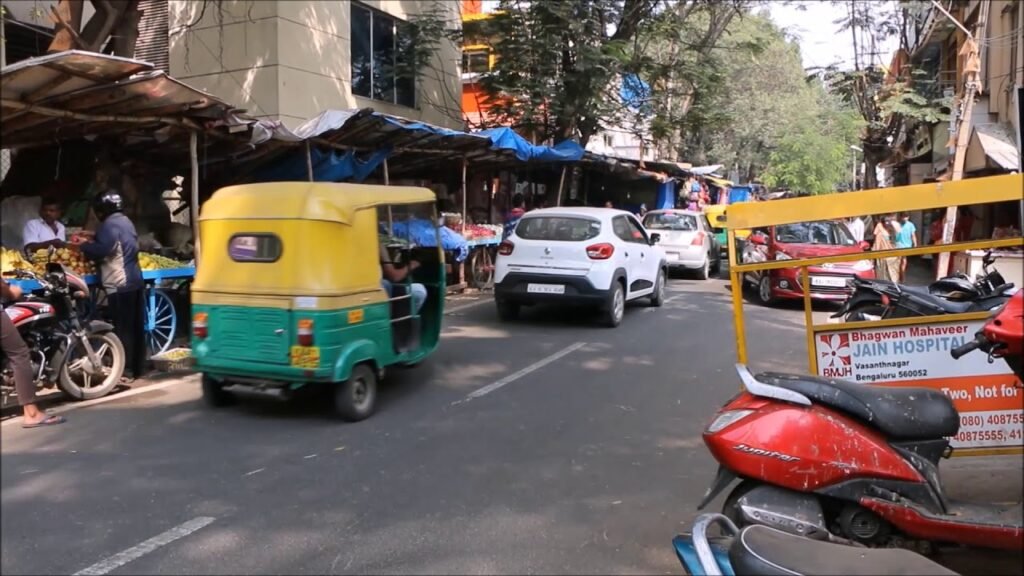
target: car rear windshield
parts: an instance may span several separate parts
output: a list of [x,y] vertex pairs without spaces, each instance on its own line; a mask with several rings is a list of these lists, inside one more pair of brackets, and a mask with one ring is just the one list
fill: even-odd
[[644,225],[647,229],[652,230],[691,231],[697,231],[697,218],[691,214],[663,213],[654,213],[652,214],[647,214],[644,220]]
[[843,225],[835,222],[814,222],[793,224],[777,226],[775,234],[777,243],[794,243],[851,246],[856,242]]
[[564,216],[537,216],[523,218],[516,227],[515,233],[518,237],[529,240],[564,241],[572,242],[589,240],[599,236],[601,229],[601,225],[599,221],[587,218]]

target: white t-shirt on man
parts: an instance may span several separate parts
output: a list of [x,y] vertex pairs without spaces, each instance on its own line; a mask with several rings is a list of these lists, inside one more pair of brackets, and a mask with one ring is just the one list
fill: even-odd
[[858,242],[863,241],[865,230],[865,222],[860,218],[855,218],[847,224],[848,229],[853,237]]
[[46,242],[54,240],[66,241],[66,233],[64,225],[60,221],[55,222],[56,226],[56,231],[52,228],[41,218],[36,218],[26,222],[23,231],[23,247],[30,244]]

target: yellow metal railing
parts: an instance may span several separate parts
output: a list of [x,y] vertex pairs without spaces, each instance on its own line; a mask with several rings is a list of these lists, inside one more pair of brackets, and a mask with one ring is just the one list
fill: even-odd
[[[726,217],[731,288],[738,363],[748,364],[743,307],[744,274],[752,272],[767,272],[771,270],[799,268],[805,318],[808,363],[811,373],[818,374],[815,338],[818,333],[836,330],[836,324],[814,324],[809,267],[823,264],[964,251],[1024,246],[1024,238],[984,240],[813,258],[778,260],[744,264],[738,262],[736,231],[795,223],[833,220],[877,214],[917,211],[941,208],[1022,200],[1024,192],[1024,175],[1014,174],[974,179],[762,202],[741,203],[729,206]],[[843,323],[843,329],[931,324],[954,321],[975,321],[987,318],[989,313],[969,313],[912,318]],[[1019,447],[1006,448],[970,449],[964,451],[972,455],[1018,453],[1024,451]]]

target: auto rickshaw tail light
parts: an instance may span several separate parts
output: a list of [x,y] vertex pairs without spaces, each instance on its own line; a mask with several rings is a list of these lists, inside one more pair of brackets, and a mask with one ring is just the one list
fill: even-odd
[[301,346],[312,346],[314,342],[313,333],[313,320],[309,319],[299,319],[297,327],[297,343]]
[[199,312],[194,315],[192,324],[193,330],[193,334],[198,338],[205,339],[208,335],[208,314],[204,312]]
[[614,246],[609,243],[602,243],[589,246],[586,249],[587,256],[591,259],[596,260],[605,260],[610,258],[614,253]]
[[514,249],[514,244],[508,240],[501,242],[498,248],[498,254],[500,255],[507,256],[511,255]]

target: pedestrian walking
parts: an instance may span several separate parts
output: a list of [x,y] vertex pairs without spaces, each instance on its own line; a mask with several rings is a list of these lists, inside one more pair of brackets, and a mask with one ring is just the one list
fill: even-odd
[[847,227],[855,241],[859,243],[864,240],[865,226],[864,220],[859,217],[853,217],[847,221]]
[[[873,251],[880,251],[891,250],[895,248],[894,239],[896,235],[891,216],[887,215],[880,218],[875,227],[874,232],[874,244],[872,248]],[[899,278],[900,268],[899,257],[889,257],[876,260],[876,276],[878,279],[895,281]]]
[[[900,222],[900,229],[896,236],[896,248],[909,248],[916,247],[918,243],[915,224],[909,218],[909,214],[905,212],[900,214],[899,218]],[[901,283],[905,281],[908,257],[900,257],[900,269],[899,280]]]
[[[6,313],[0,313],[0,348],[8,360],[13,377],[18,401],[23,410],[22,428],[33,428],[60,424],[66,421],[62,416],[48,415],[37,407],[36,390],[28,348],[11,319]],[[12,286],[0,278],[0,298],[4,301],[14,301],[21,297],[21,289],[17,286]]]

